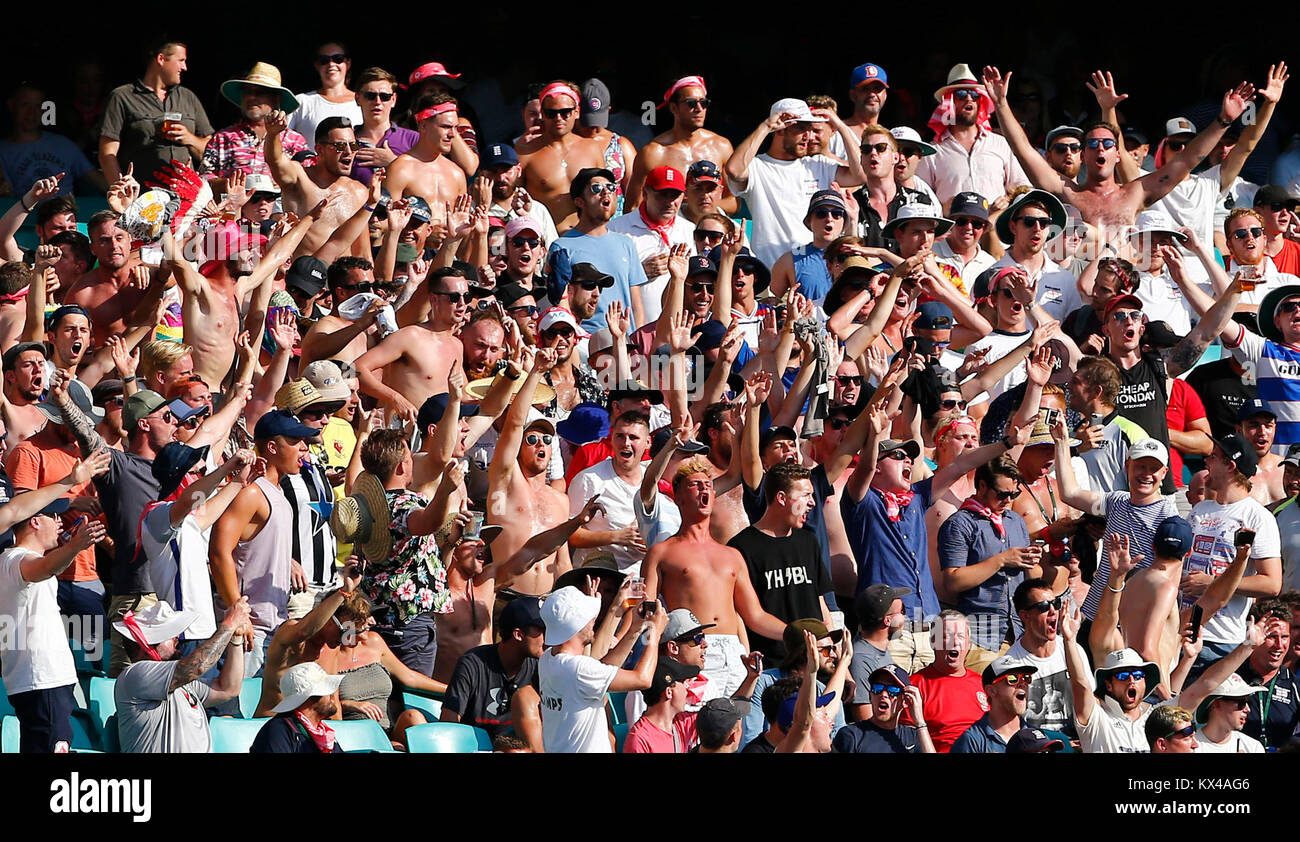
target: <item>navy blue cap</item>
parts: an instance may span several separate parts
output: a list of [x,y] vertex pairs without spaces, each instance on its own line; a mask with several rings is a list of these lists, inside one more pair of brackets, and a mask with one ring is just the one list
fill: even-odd
[[1149,145],[1149,141],[1145,133],[1136,127],[1130,126],[1122,126],[1121,133],[1127,147],[1130,140],[1135,146]]
[[760,441],[760,452],[773,442],[779,439],[785,439],[798,442],[798,435],[794,429],[788,426],[780,425],[770,427],[762,433]]
[[529,627],[546,628],[540,609],[540,600],[535,597],[523,596],[512,600],[503,608],[498,620],[498,629],[504,634],[515,629],[520,629]]
[[920,304],[917,308],[918,316],[913,325],[913,329],[940,330],[950,329],[954,327],[954,317],[950,308],[941,301],[928,301]]
[[1153,541],[1153,549],[1160,557],[1181,559],[1192,549],[1193,532],[1189,522],[1180,516],[1172,516],[1164,519],[1157,527]]
[[71,499],[67,497],[61,497],[54,500],[34,515],[37,516],[43,516],[56,517],[63,514],[68,511],[70,505]]
[[260,442],[276,437],[281,437],[297,439],[314,439],[320,435],[320,430],[305,425],[289,412],[282,410],[272,410],[263,415],[256,424],[254,432],[254,440]]
[[1053,752],[1061,751],[1064,747],[1064,741],[1052,738],[1039,729],[1028,727],[1024,727],[1018,731],[1007,741],[1006,748],[1007,753],[1030,753]]
[[406,196],[405,200],[412,215],[411,220],[412,223],[421,224],[429,223],[432,219],[432,213],[429,204],[424,198],[417,196]]
[[989,203],[980,193],[968,191],[956,194],[953,198],[948,215],[949,219],[959,216],[980,219],[987,222],[989,218],[988,211]]
[[[755,293],[761,293],[770,286],[770,272],[767,266],[760,260],[753,253],[748,247],[742,246],[734,260],[735,265],[747,265],[755,274]],[[718,245],[709,250],[708,257],[715,265],[719,265],[722,254],[722,247]]]
[[706,256],[694,255],[689,258],[686,277],[689,278],[700,274],[711,273],[716,276],[717,272],[717,267],[715,263]]
[[691,164],[688,168],[686,173],[688,184],[693,181],[698,181],[702,180],[707,181],[721,182],[722,178],[722,174],[720,169],[716,163],[708,160],[700,160]]
[[599,440],[609,434],[610,426],[609,412],[601,405],[593,403],[580,403],[571,410],[568,417],[556,424],[557,434],[571,443],[580,445]]
[[727,327],[714,318],[694,326],[691,331],[695,341],[694,348],[700,352],[704,352],[721,346]]
[[832,189],[817,190],[811,198],[808,209],[809,215],[816,209],[820,207],[830,207],[847,213],[847,209],[842,197],[838,192]]
[[595,177],[603,177],[609,182],[617,184],[618,180],[610,169],[600,167],[591,167],[580,169],[571,182],[569,190],[570,198],[575,198],[586,190]]
[[[417,415],[417,424],[421,431],[427,430],[430,425],[435,425],[441,422],[447,408],[449,397],[449,393],[442,393],[429,397],[421,406]],[[462,402],[460,406],[459,418],[471,417],[477,415],[480,409],[479,405]]]
[[896,664],[890,663],[877,668],[868,677],[868,682],[873,684],[876,680],[878,675],[884,673],[888,679],[900,686],[905,688],[911,685],[909,674],[900,666]]
[[51,313],[46,319],[46,331],[52,331],[62,318],[70,314],[79,314],[84,316],[91,322],[91,317],[88,311],[83,307],[73,304],[66,304],[59,307]]
[[509,167],[520,163],[517,154],[512,145],[505,143],[495,143],[487,146],[483,151],[483,156],[480,168],[485,169],[497,167]]
[[172,413],[178,423],[186,421],[195,416],[208,411],[207,405],[201,405],[197,407],[192,407],[187,404],[180,398],[176,398],[167,404],[167,407]]
[[1247,477],[1254,476],[1258,469],[1258,460],[1252,446],[1240,435],[1236,433],[1230,433],[1220,437],[1212,438],[1213,443],[1223,450],[1228,460],[1233,461],[1236,466],[1236,470]]
[[165,499],[173,493],[186,473],[197,463],[206,460],[209,450],[207,445],[197,448],[193,448],[183,443],[173,441],[164,446],[157,454],[151,466],[152,475],[160,484],[158,499]]
[[1268,415],[1276,419],[1277,417],[1276,413],[1270,409],[1268,403],[1260,399],[1256,398],[1243,403],[1237,413],[1237,421],[1240,422],[1261,414]]

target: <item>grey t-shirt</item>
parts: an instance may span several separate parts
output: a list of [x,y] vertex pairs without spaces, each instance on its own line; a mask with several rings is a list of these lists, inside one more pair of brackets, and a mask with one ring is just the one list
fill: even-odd
[[892,659],[886,650],[879,649],[859,636],[853,638],[853,653],[850,665],[850,674],[857,685],[851,704],[870,704],[869,676],[876,670],[893,663]]
[[114,690],[121,748],[126,753],[211,753],[211,738],[204,706],[210,694],[210,687],[197,679],[168,694],[168,689],[180,661],[161,661],[142,661],[131,664],[117,679]]
[[149,579],[147,557],[136,554],[138,529],[145,507],[159,498],[159,485],[152,473],[152,461],[123,451],[110,450],[111,460],[109,470],[94,480],[107,519],[108,531],[115,544],[115,554],[112,566],[112,580],[114,595],[154,592]]

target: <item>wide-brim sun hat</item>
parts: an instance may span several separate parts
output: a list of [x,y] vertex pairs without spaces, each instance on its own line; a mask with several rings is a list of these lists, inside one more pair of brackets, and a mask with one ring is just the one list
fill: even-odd
[[936,237],[942,236],[954,225],[954,221],[943,216],[933,205],[917,202],[902,204],[893,218],[882,227],[882,234],[887,237],[892,237],[897,228],[909,221],[916,220],[931,221],[935,222],[934,233]]
[[221,85],[220,91],[223,97],[238,107],[242,107],[242,96],[244,87],[251,86],[277,91],[280,95],[279,111],[292,112],[298,108],[299,102],[292,92],[283,86],[281,73],[277,67],[265,62],[256,62],[245,77],[228,80]]
[[363,471],[358,477],[350,494],[334,505],[330,518],[331,529],[340,542],[353,543],[365,558],[372,562],[386,561],[391,550],[392,540],[390,531],[391,513],[382,484],[375,475]]
[[1286,343],[1282,333],[1277,327],[1274,322],[1277,309],[1289,297],[1300,296],[1300,285],[1290,284],[1275,288],[1267,293],[1261,302],[1258,313],[1258,320],[1260,332],[1264,337],[1278,343]]
[[[496,379],[492,377],[475,379],[466,385],[465,390],[467,395],[478,401],[484,400]],[[534,390],[530,404],[548,404],[555,399],[556,395],[554,388],[543,382],[538,381]],[[511,385],[511,394],[512,398],[519,393],[523,386],[526,377],[522,375]],[[497,375],[498,378],[505,375]]]
[[1063,203],[1055,195],[1039,189],[1030,189],[1016,198],[998,218],[995,225],[996,232],[1000,240],[1007,245],[1013,244],[1014,239],[1011,224],[1018,210],[1025,205],[1031,202],[1041,203],[1047,209],[1052,225],[1058,232],[1064,228],[1067,222],[1067,214]]

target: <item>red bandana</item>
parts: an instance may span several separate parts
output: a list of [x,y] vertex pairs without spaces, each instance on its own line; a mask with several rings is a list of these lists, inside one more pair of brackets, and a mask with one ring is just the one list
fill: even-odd
[[124,615],[122,619],[123,624],[127,627],[135,641],[149,657],[152,661],[160,661],[161,658],[153,646],[148,643],[145,635],[135,618],[134,611],[128,610]]
[[698,705],[703,703],[703,698],[704,692],[709,682],[708,676],[700,674],[686,681],[688,700],[688,705]]
[[331,753],[335,744],[336,734],[323,720],[314,726],[308,717],[299,709],[294,714],[299,722],[312,738],[319,750],[323,753]]
[[890,520],[896,522],[900,520],[901,516],[901,510],[909,505],[914,496],[914,492],[908,491],[900,492],[880,491],[884,500],[887,514]]
[[653,221],[647,216],[644,201],[637,207],[642,220],[650,230],[659,235],[663,243],[666,247],[670,246],[669,235],[668,233],[672,225],[672,222],[664,223],[657,223]]
[[972,512],[989,520],[1000,538],[1005,539],[1006,533],[1001,514],[995,512],[987,507],[973,496],[966,499],[960,506],[960,510]]

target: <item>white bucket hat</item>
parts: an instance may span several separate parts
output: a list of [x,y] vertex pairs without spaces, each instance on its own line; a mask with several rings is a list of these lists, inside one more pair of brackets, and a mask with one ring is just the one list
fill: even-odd
[[1238,675],[1233,673],[1207,696],[1198,706],[1195,712],[1195,719],[1198,724],[1203,724],[1208,720],[1209,708],[1214,701],[1221,698],[1238,699],[1248,698],[1259,693],[1264,693],[1268,691],[1268,687],[1251,685]]
[[590,596],[573,587],[563,587],[550,594],[540,607],[546,630],[544,643],[548,646],[563,644],[571,639],[600,614],[601,602],[599,597]]
[[190,610],[176,611],[164,600],[155,604],[127,614],[122,620],[113,623],[113,627],[124,637],[137,643],[152,646],[177,637],[197,619],[198,612]]
[[279,683],[282,696],[282,701],[272,709],[273,713],[283,713],[295,710],[310,698],[332,694],[337,690],[342,680],[342,675],[328,675],[317,662],[305,662],[291,667],[282,675]]
[[914,144],[921,149],[922,155],[924,157],[936,154],[938,150],[935,146],[922,140],[918,132],[914,129],[908,126],[901,126],[890,129],[890,134],[894,137],[897,142],[901,143],[905,142]]
[[1161,680],[1161,670],[1155,663],[1143,660],[1137,651],[1130,648],[1113,651],[1107,655],[1102,665],[1095,670],[1096,695],[1102,695],[1105,691],[1105,681],[1115,672],[1140,669],[1146,677],[1146,692],[1151,693]]

